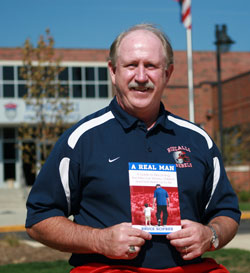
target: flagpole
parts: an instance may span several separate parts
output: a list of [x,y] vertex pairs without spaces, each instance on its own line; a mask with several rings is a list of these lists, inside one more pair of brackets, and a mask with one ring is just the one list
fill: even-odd
[[191,28],[187,28],[186,30],[187,40],[187,56],[188,74],[188,81],[189,99],[189,120],[194,123],[195,122],[194,103],[194,96],[193,77],[193,73],[192,54],[192,32]]
[[187,58],[188,78],[188,90],[189,110],[189,120],[194,123],[195,122],[194,101],[194,95],[193,78],[193,74],[192,53],[192,27],[191,6],[191,0],[176,0],[180,3],[181,9],[181,20],[186,29],[187,51]]

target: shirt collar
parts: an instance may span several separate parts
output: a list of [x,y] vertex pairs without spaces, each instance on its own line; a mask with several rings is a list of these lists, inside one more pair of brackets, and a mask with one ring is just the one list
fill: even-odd
[[[136,123],[141,122],[140,120],[133,116],[132,116],[122,109],[118,103],[116,97],[114,97],[110,104],[110,108],[115,117],[122,126],[125,129],[129,129],[133,127]],[[171,123],[170,122],[167,117],[170,113],[169,112],[165,110],[163,103],[161,103],[160,106],[159,114],[156,122],[153,128],[155,128],[158,126],[160,126],[166,129],[172,129]]]
[[118,121],[123,127],[123,128],[128,129],[132,127],[138,120],[138,119],[128,114],[126,111],[121,108],[117,101],[116,96],[115,96],[111,102],[110,104],[110,108],[115,117]]

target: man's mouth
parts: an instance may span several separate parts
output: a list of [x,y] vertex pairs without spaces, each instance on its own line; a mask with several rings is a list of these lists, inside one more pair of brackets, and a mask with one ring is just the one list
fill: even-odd
[[138,91],[143,92],[150,90],[150,88],[141,87],[138,87],[134,88],[130,88],[130,90]]
[[152,82],[148,82],[144,84],[139,84],[135,82],[130,82],[128,86],[129,89],[131,90],[143,92],[154,89],[154,84]]

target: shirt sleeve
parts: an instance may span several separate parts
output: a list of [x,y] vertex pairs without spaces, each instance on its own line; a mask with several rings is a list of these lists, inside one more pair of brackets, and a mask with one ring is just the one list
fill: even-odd
[[39,173],[30,193],[26,204],[27,210],[26,227],[30,227],[35,224],[50,217],[59,216],[63,216],[68,217],[74,209],[75,204],[72,203],[71,200],[77,200],[77,197],[72,198],[72,194],[78,193],[77,188],[79,183],[77,178],[79,174],[79,168],[77,163],[72,160],[72,152],[68,146],[67,143],[60,140],[55,146]]
[[214,218],[218,216],[227,216],[233,219],[239,224],[241,213],[239,209],[237,196],[233,189],[229,180],[226,173],[220,153],[218,149],[215,144],[214,144],[210,152],[210,159],[209,168],[210,168],[206,183],[206,188],[209,195],[208,201],[206,205],[204,219],[205,224],[210,221]]

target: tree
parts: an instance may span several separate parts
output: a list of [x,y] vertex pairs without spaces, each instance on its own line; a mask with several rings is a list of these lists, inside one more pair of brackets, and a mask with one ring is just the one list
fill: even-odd
[[69,125],[67,118],[72,110],[72,105],[69,101],[67,88],[60,84],[59,75],[63,72],[64,68],[60,66],[60,58],[56,58],[54,47],[54,40],[47,28],[45,37],[41,35],[36,47],[32,45],[29,39],[26,40],[23,49],[23,65],[20,71],[20,75],[26,82],[27,91],[23,98],[30,114],[28,123],[23,123],[19,128],[19,137],[21,145],[23,164],[30,166],[33,173],[37,173],[45,161],[58,137]]
[[249,154],[250,146],[250,124],[247,124],[247,123],[224,129],[225,154],[225,164],[229,166],[231,165],[248,164],[249,164],[250,160],[250,152]]

